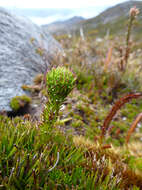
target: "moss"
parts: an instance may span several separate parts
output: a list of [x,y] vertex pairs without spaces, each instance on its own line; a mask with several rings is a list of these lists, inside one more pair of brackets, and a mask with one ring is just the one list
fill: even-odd
[[79,110],[83,111],[86,115],[86,116],[90,117],[89,116],[93,114],[94,116],[94,111],[90,108],[89,104],[86,104],[82,105],[81,103],[77,105],[78,110]]
[[25,95],[21,95],[23,96],[16,96],[11,99],[10,105],[13,111],[17,111],[21,108],[25,107],[27,104],[31,103],[31,98]]
[[138,109],[138,106],[135,104],[127,104],[121,111],[121,113],[123,117],[127,117],[127,118],[131,123],[133,121],[137,114],[141,112],[140,106]]
[[41,90],[42,95],[47,97],[48,93],[47,95],[47,89],[46,88]]
[[72,109],[72,105],[70,104],[68,104],[67,107],[69,110]]
[[131,169],[137,169],[141,171],[142,171],[142,158],[137,157],[137,158],[133,156],[131,156],[128,164]]
[[80,115],[76,114],[74,114],[74,118],[78,120],[82,120],[82,117]]
[[93,77],[86,72],[88,71],[80,70],[80,68],[77,68],[75,72],[77,76],[77,88],[80,90],[84,87],[90,86],[89,85]]
[[84,124],[83,121],[79,120],[75,120],[72,124],[73,127],[76,128],[83,127]]

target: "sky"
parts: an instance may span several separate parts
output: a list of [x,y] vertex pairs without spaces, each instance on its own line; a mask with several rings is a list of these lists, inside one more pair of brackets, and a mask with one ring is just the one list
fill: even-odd
[[[53,13],[55,14],[49,14],[42,17],[39,14],[35,15],[28,15],[30,14],[23,12],[25,13],[19,11],[18,14],[21,14],[22,16],[26,16],[32,20],[35,23],[39,25],[52,23],[52,22],[65,20],[70,18],[74,16],[81,16],[85,18],[90,18],[96,16],[103,11],[109,7],[113,6],[119,3],[125,2],[127,0],[0,0],[0,7],[4,7],[9,9],[13,11],[18,8],[27,9],[57,9],[59,10]],[[70,11],[66,14],[60,9],[70,9],[73,11]],[[17,15],[17,10],[16,13]]]
[[7,7],[27,8],[83,8],[95,6],[111,6],[121,2],[124,2],[124,0],[105,0],[101,1],[101,0],[68,0],[0,0],[0,6]]

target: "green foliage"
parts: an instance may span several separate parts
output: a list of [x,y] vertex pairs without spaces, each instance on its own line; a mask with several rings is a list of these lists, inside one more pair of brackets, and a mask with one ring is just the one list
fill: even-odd
[[13,111],[17,111],[21,108],[23,108],[23,107],[31,102],[31,98],[25,95],[21,95],[23,96],[17,96],[12,98],[10,104],[11,107]]
[[65,68],[66,67],[56,67],[58,68],[53,68],[52,70],[48,72],[46,78],[46,82],[48,93],[48,95],[52,104],[60,105],[61,104],[65,101],[65,99],[75,86],[75,82],[76,80],[74,75],[70,70]]
[[57,119],[61,105],[62,105],[66,98],[73,89],[75,87],[75,83],[76,79],[74,75],[70,70],[65,68],[66,67],[57,67],[56,69],[54,68],[50,71],[47,73],[46,80],[46,84],[47,88],[48,96],[49,99],[44,111],[44,121],[45,121],[50,124],[52,123],[53,124]]
[[0,129],[1,133],[0,140],[0,169],[1,173],[0,180],[1,188],[6,189],[22,190],[51,189],[72,189],[73,187],[76,189],[93,189],[96,187],[103,187],[107,188],[109,185],[112,189],[112,180],[114,183],[114,187],[117,188],[118,184],[116,183],[115,178],[111,179],[109,175],[106,179],[102,178],[98,181],[99,176],[98,172],[89,171],[85,166],[86,160],[85,162],[84,151],[82,151],[78,148],[76,148],[72,141],[72,137],[69,136],[67,137],[63,135],[57,130],[49,128],[44,124],[37,126],[33,123],[28,121],[24,121],[19,118],[18,117],[12,120],[6,117],[0,116]]
[[130,168],[134,170],[137,169],[140,171],[142,171],[142,158],[138,157],[131,156],[129,159],[128,166],[129,164]]

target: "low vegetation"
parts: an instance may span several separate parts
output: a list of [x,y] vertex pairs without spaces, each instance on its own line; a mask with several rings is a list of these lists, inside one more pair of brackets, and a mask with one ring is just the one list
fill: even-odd
[[[0,115],[0,189],[21,190],[40,190],[62,189],[83,190],[89,189],[96,190],[130,190],[128,189],[138,190],[142,189],[142,153],[141,149],[142,145],[142,127],[140,121],[142,117],[141,111],[142,107],[142,89],[141,58],[142,52],[138,45],[134,47],[135,42],[131,42],[131,32],[133,32],[133,22],[138,14],[138,10],[134,7],[130,12],[129,27],[127,31],[127,36],[117,38],[105,37],[101,39],[94,38],[93,40],[87,37],[83,38],[75,36],[71,38],[64,36],[57,39],[61,42],[65,52],[64,56],[57,56],[54,62],[54,68],[41,75],[39,75],[34,79],[34,86],[23,86],[27,90],[31,90],[32,94],[40,99],[44,99],[43,103],[39,103],[39,107],[43,104],[43,111],[39,118],[35,118],[31,115],[27,115],[11,118]],[[22,100],[18,98],[18,105],[16,96],[11,102],[11,107],[17,111]],[[43,51],[41,46],[39,50]]]
[[21,95],[23,96],[17,96],[12,98],[10,104],[11,107],[14,112],[16,112],[23,108],[31,102],[31,98],[25,95]]

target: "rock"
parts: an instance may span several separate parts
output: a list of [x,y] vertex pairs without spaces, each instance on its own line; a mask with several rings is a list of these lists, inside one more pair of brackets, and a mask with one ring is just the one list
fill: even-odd
[[21,89],[22,84],[31,84],[34,76],[37,74],[45,71],[49,65],[49,63],[45,62],[43,58],[37,50],[41,48],[45,50],[48,56],[48,58],[53,59],[57,52],[61,52],[62,50],[61,46],[54,39],[51,35],[42,28],[34,24],[29,20],[25,18],[14,15],[2,8],[0,8],[0,111],[4,110],[7,111],[11,111],[10,104],[11,98],[25,94],[26,92]]

